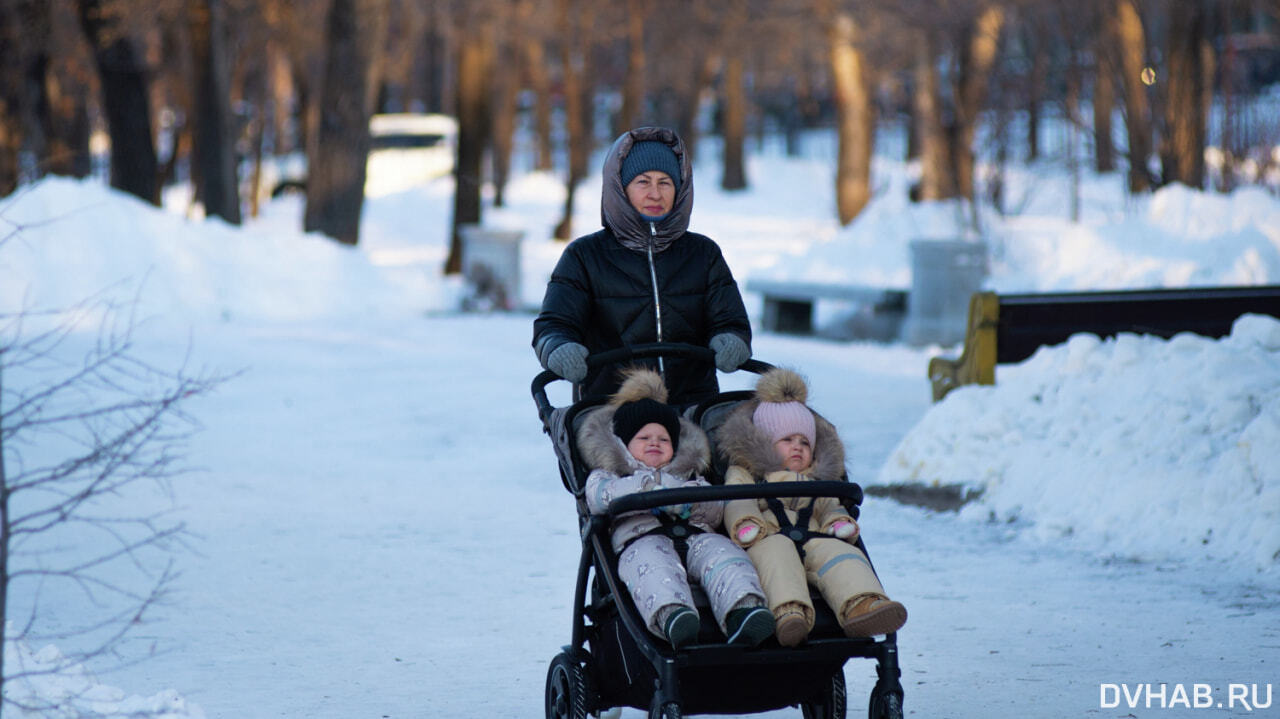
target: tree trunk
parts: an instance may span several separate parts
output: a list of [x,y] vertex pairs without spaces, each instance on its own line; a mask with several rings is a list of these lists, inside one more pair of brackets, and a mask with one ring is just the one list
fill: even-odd
[[692,162],[696,156],[696,150],[699,135],[697,121],[704,91],[712,84],[718,65],[718,60],[712,52],[694,53],[698,60],[693,64],[698,70],[693,76],[691,81],[682,85],[682,89],[677,97],[676,130],[683,140]]
[[43,172],[82,178],[88,176],[92,169],[92,160],[89,148],[90,131],[87,99],[89,94],[87,67],[81,63],[73,49],[80,41],[79,29],[64,17],[55,23],[51,3],[43,0],[28,0],[28,12],[41,14],[35,24],[45,29],[38,39],[31,82],[36,99],[36,120],[43,138],[40,160]]
[[40,113],[45,140],[45,165],[48,172],[60,175],[82,178],[87,177],[92,169],[91,155],[89,146],[90,126],[87,102],[88,87],[64,70],[65,59],[55,58],[49,65],[43,84],[45,112]]
[[534,96],[534,134],[536,142],[535,170],[550,171],[554,166],[552,136],[552,109],[550,83],[546,66],[544,46],[540,39],[530,38],[522,41],[528,85]]
[[[727,42],[724,68],[722,106],[723,168],[721,187],[725,190],[739,190],[747,187],[744,163],[744,153],[746,122],[746,101],[744,83],[744,61],[739,47]],[[741,29],[742,23],[735,22],[732,26]]]
[[976,23],[962,55],[956,110],[956,143],[953,148],[954,174],[957,194],[971,201],[974,197],[974,157],[973,144],[978,121],[986,99],[988,82],[997,54],[1001,29],[1004,22],[1004,11],[997,6],[988,6],[983,10]]
[[1109,45],[1101,42],[1094,42],[1095,69],[1093,99],[1093,124],[1095,168],[1098,173],[1112,172],[1115,168],[1114,147],[1112,137],[1112,115],[1114,110],[1115,94],[1114,82],[1115,70]]
[[378,30],[385,27],[381,14],[386,12],[385,0],[333,0],[327,20],[327,50],[321,103],[323,108],[313,152],[309,152],[306,207],[304,214],[304,230],[322,232],[343,244],[358,244],[366,175],[372,95],[370,77],[374,53],[383,46]]
[[649,4],[643,0],[627,0],[628,55],[626,73],[623,88],[623,101],[613,134],[618,135],[637,126],[642,115],[645,89],[646,61],[644,42],[644,30]]
[[488,33],[472,28],[462,33],[459,49],[456,108],[459,128],[457,158],[455,169],[455,195],[451,246],[444,270],[445,274],[459,274],[462,270],[462,240],[460,229],[462,225],[479,223],[481,219],[481,191],[485,145],[489,135],[491,86],[489,82],[492,52]]
[[572,0],[559,0],[558,6],[562,43],[562,69],[565,103],[566,128],[568,148],[568,173],[565,204],[561,221],[557,225],[553,234],[556,239],[567,240],[572,238],[572,219],[576,188],[586,174],[591,142],[591,105],[587,96],[590,86],[590,68],[586,33],[581,30],[592,26],[592,6],[589,2],[579,9],[577,27],[573,21]]
[[202,178],[203,200],[207,215],[220,217],[232,224],[240,224],[241,218],[238,177],[235,159],[235,139],[230,120],[229,61],[225,44],[225,11],[221,0],[189,0],[188,11],[194,77],[194,142],[199,165],[196,170]]
[[1143,81],[1146,49],[1145,35],[1140,17],[1131,0],[1116,0],[1112,17],[1113,36],[1117,44],[1124,96],[1126,124],[1128,142],[1129,190],[1134,193],[1150,190],[1150,176],[1146,166],[1151,151],[1151,130],[1148,99]]
[[79,20],[92,49],[102,88],[102,104],[106,117],[110,142],[110,185],[158,206],[160,199],[157,178],[157,158],[152,136],[150,106],[144,63],[135,51],[130,37],[108,13],[104,13],[102,0],[77,0]]
[[841,225],[848,225],[869,202],[871,195],[871,163],[873,147],[874,114],[867,64],[862,52],[855,45],[856,30],[852,17],[842,12],[831,21],[831,46],[832,80],[837,113],[838,147],[836,186],[837,211]]
[[950,174],[949,141],[941,118],[940,82],[937,69],[935,44],[931,35],[927,30],[920,30],[918,34],[915,53],[913,105],[921,162],[921,177],[917,200],[929,201],[946,199],[954,196],[954,185]]
[[1164,84],[1166,89],[1165,122],[1168,138],[1162,160],[1164,182],[1180,182],[1194,188],[1203,188],[1204,178],[1205,110],[1203,103],[1201,45],[1204,38],[1204,26],[1207,20],[1205,7],[1200,0],[1182,0],[1169,5],[1167,80]]
[[1032,60],[1027,88],[1027,129],[1026,142],[1028,162],[1034,162],[1040,158],[1039,134],[1043,101],[1043,91],[1048,72],[1047,44],[1039,34],[1040,29],[1037,25],[1024,35],[1024,41],[1030,50]]
[[[0,67],[0,197],[7,196],[18,187],[20,154],[24,139],[22,111],[22,92],[25,80],[27,59],[22,44],[22,34],[27,28],[20,29],[21,20],[13,8],[0,6],[0,56],[6,59]],[[1,236],[8,236],[6,231]]]
[[[510,173],[520,78],[514,62],[493,63],[492,70],[489,74],[494,87],[493,97],[494,105],[492,116],[491,161],[493,175],[494,207],[505,207],[505,189]],[[518,51],[513,47],[503,47],[501,53],[513,55]]]
[[1067,159],[1070,181],[1069,206],[1069,217],[1072,222],[1078,222],[1080,218],[1080,160],[1078,148],[1081,120],[1079,109],[1079,100],[1082,83],[1082,71],[1079,53],[1075,47],[1070,47],[1066,72],[1066,91],[1065,98],[1067,145]]

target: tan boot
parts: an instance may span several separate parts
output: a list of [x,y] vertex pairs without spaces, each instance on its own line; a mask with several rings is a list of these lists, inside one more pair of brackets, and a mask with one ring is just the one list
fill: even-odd
[[775,620],[775,635],[781,646],[790,647],[798,646],[806,639],[810,629],[809,623],[802,604],[798,602],[789,602],[779,606],[774,612]]
[[847,605],[840,625],[847,637],[868,637],[895,632],[903,626],[907,618],[907,611],[903,605],[880,594],[870,593],[854,597]]

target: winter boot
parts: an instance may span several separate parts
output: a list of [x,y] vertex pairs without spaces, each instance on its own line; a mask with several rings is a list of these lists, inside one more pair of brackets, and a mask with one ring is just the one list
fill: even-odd
[[670,613],[664,625],[664,632],[672,647],[678,649],[696,639],[701,623],[697,611],[688,607],[680,606]]
[[755,646],[774,633],[775,626],[772,614],[765,606],[755,606],[736,609],[729,612],[725,620],[728,643]]
[[810,628],[804,612],[804,606],[798,602],[788,602],[778,607],[775,611],[775,633],[780,646],[791,647],[798,646],[806,639]]
[[877,593],[869,593],[856,596],[847,603],[840,624],[847,637],[868,637],[895,632],[903,626],[907,618],[907,611],[903,605]]

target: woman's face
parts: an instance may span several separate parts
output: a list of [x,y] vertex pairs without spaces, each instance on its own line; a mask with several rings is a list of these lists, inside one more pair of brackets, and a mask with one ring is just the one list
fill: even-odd
[[808,468],[812,461],[812,448],[806,436],[798,433],[780,439],[775,444],[775,448],[786,469],[792,472],[800,472]]
[[654,170],[642,173],[633,178],[625,189],[629,201],[633,207],[643,215],[651,217],[661,217],[670,212],[674,204],[675,186],[669,175],[661,171]]
[[670,435],[663,425],[651,422],[643,426],[627,445],[628,450],[632,456],[650,468],[657,468],[665,465],[673,458],[673,447]]

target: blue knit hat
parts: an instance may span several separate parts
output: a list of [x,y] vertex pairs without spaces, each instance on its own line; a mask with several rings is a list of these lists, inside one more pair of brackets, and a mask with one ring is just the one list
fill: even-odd
[[649,140],[634,143],[628,154],[622,161],[620,173],[622,184],[624,188],[638,175],[648,171],[660,171],[666,173],[671,179],[678,192],[680,185],[680,163],[671,147],[660,141]]

